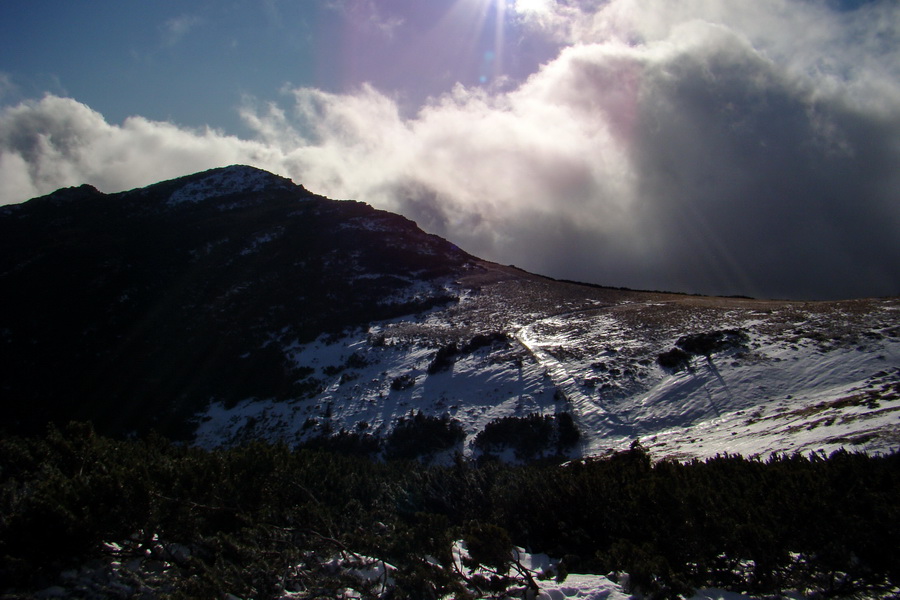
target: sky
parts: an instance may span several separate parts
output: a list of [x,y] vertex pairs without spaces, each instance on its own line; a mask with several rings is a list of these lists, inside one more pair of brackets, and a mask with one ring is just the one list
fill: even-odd
[[900,294],[900,4],[894,0],[416,0],[71,0],[10,0],[0,3],[0,204],[17,203],[62,187],[88,183],[112,193],[218,166],[247,163],[279,174],[331,198],[360,200],[404,215],[478,256],[554,277],[631,288],[776,298],[827,299]]

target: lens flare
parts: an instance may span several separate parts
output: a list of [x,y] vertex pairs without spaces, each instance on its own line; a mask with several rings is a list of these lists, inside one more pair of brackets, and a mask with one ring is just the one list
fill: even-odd
[[448,23],[452,22],[458,33],[452,37],[454,46],[458,48],[461,62],[470,64],[476,69],[474,81],[481,85],[489,85],[502,79],[504,72],[505,37],[509,13],[513,10],[514,0],[456,0],[443,21]]

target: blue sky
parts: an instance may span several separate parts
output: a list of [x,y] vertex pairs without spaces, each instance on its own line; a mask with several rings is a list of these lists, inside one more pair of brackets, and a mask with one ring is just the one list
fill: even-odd
[[634,288],[792,298],[832,298],[900,294],[900,4],[894,0],[446,0],[8,1],[0,3],[0,204],[14,203],[85,181],[111,193],[217,166],[243,162],[278,173],[329,197],[358,199],[405,215],[477,255],[552,276]]
[[132,0],[79,2],[39,1],[0,3],[0,69],[17,88],[7,93],[5,103],[46,92],[77,98],[116,123],[133,114],[195,127],[206,125],[244,133],[237,108],[248,99],[276,99],[283,88],[309,86],[332,92],[349,92],[366,82],[398,97],[412,111],[427,98],[449,91],[455,83],[478,85],[488,83],[498,74],[498,59],[514,53],[502,73],[522,78],[553,56],[554,45],[539,37],[527,36],[514,18],[503,19],[498,37],[497,17],[506,7],[477,0],[393,0],[378,2],[279,1],[271,0],[148,2]]

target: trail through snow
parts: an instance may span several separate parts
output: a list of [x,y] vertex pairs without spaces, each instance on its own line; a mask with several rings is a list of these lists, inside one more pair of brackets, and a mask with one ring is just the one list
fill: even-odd
[[[571,409],[572,417],[582,434],[580,442],[582,456],[588,456],[599,450],[597,441],[604,440],[603,444],[605,448],[611,438],[628,439],[633,432],[633,428],[624,423],[620,419],[606,411],[601,405],[585,394],[566,365],[544,349],[540,343],[540,338],[534,334],[534,328],[543,321],[538,321],[520,328],[514,336],[539,364],[565,399]],[[552,318],[557,319],[567,315],[559,315]]]

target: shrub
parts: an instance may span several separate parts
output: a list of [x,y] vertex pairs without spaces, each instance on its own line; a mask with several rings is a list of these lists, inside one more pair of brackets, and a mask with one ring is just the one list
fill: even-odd
[[459,351],[456,345],[452,343],[439,348],[427,369],[427,374],[432,375],[447,370],[453,366],[455,358]]
[[672,372],[676,372],[690,367],[690,355],[680,348],[675,348],[666,352],[659,354],[657,358],[657,362],[662,368]]
[[464,353],[469,353],[474,352],[481,348],[490,346],[496,342],[508,342],[507,334],[501,331],[484,334],[477,334],[463,346],[462,351]]
[[353,369],[360,369],[365,367],[369,364],[364,354],[357,352],[353,352],[347,360],[347,367]]
[[407,374],[403,374],[393,379],[391,385],[391,389],[395,391],[400,391],[408,389],[414,386],[416,381],[415,376]]
[[367,456],[373,456],[379,453],[381,449],[381,440],[372,434],[362,433],[362,429],[357,432],[351,432],[341,429],[337,434],[316,436],[303,444],[304,448],[313,449],[352,455]]
[[712,354],[725,351],[733,351],[745,349],[749,340],[748,334],[741,330],[720,330],[686,335],[679,338],[675,343],[676,347],[657,356],[657,364],[668,371],[675,372],[685,369],[691,369],[690,362],[692,356],[703,356],[710,360]]
[[[334,557],[374,556],[396,566],[395,598],[465,597],[531,582],[508,552],[511,544],[565,558],[566,569],[582,573],[618,571],[627,589],[650,598],[673,598],[698,587],[714,587],[772,596],[799,589],[821,597],[891,597],[900,583],[900,510],[900,454],[870,456],[840,451],[828,456],[776,455],[765,461],[726,455],[688,463],[653,461],[637,441],[628,451],[559,465],[506,465],[497,461],[473,464],[458,456],[452,465],[427,467],[407,461],[378,461],[332,452],[261,443],[205,451],[157,438],[114,440],[95,434],[89,426],[76,425],[35,437],[0,437],[0,597],[31,597],[52,585],[75,586],[57,578],[60,571],[114,559],[129,584],[137,579],[124,565],[153,556],[153,564],[172,546],[190,550],[185,559],[161,558],[169,563],[160,576],[173,586],[172,597],[224,597],[227,593],[258,598],[282,598],[291,590],[313,597],[334,597],[351,584]],[[427,444],[442,448],[463,438],[461,426],[447,417],[425,417],[420,412],[400,421],[391,437],[395,456],[413,456]],[[463,538],[475,563],[491,568],[513,567],[511,574],[468,579],[452,567],[451,542]],[[69,596],[100,597],[101,592],[68,589]],[[114,558],[105,542],[118,543]]]
[[714,353],[730,350],[735,350],[746,346],[749,340],[748,335],[742,330],[720,330],[710,332],[700,333],[683,336],[676,341],[676,346],[688,354],[708,357]]
[[546,415],[532,414],[525,417],[502,417],[489,422],[476,437],[474,443],[476,448],[487,454],[501,451],[506,448],[513,449],[517,458],[524,460],[531,459],[549,452],[554,453],[561,453],[578,442],[580,435],[571,415],[567,413],[560,413],[556,415]]
[[434,417],[426,416],[420,411],[409,418],[401,418],[387,438],[385,444],[385,454],[387,458],[398,459],[409,459],[424,456],[431,456],[441,451],[448,450],[461,443],[465,438],[465,433],[460,422],[445,415],[441,417]]
[[558,431],[558,446],[561,451],[577,444],[581,437],[578,429],[571,414],[566,412],[555,414]]

